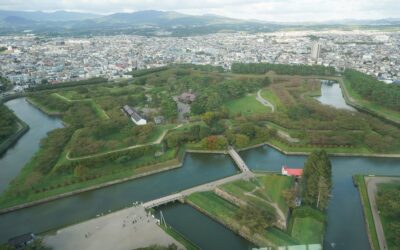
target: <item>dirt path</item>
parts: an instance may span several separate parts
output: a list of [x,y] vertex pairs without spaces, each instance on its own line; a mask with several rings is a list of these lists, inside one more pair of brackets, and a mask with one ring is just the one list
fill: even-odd
[[387,245],[387,241],[386,241],[383,228],[379,214],[379,210],[378,210],[376,201],[377,189],[377,184],[385,183],[389,183],[397,181],[400,181],[400,177],[366,177],[365,179],[367,187],[368,196],[373,216],[373,218],[375,226],[378,239],[380,248],[382,250],[388,249]]
[[[99,153],[85,156],[77,157],[71,157],[69,156],[70,152],[67,152],[66,157],[66,159],[71,161],[78,160],[87,159],[101,156],[113,153],[124,151],[136,148],[153,145],[160,144],[168,132],[170,130],[166,130],[162,133],[162,134],[156,141],[149,143],[144,144],[140,144],[134,145],[119,149],[107,151],[108,152]],[[171,130],[176,129],[182,126],[182,124],[180,124],[178,125],[172,129],[169,129]]]
[[272,103],[265,99],[261,96],[261,90],[262,92],[261,88],[257,93],[257,95],[256,100],[260,102],[263,105],[270,108],[271,110],[271,112],[275,112],[275,107]]

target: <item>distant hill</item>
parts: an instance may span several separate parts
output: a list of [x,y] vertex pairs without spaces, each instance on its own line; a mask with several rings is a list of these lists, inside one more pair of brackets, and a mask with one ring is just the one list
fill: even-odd
[[24,18],[25,19],[35,21],[51,21],[55,22],[70,21],[75,21],[80,20],[91,19],[100,17],[100,15],[88,13],[70,12],[66,11],[44,12],[37,11],[33,12],[23,11],[4,11],[0,10],[0,19],[4,19],[11,16],[16,17]]
[[229,18],[215,15],[189,15],[171,11],[164,11],[148,10],[129,13],[117,13],[109,15],[99,15],[88,13],[70,12],[66,11],[44,12],[4,11],[0,11],[0,35],[21,33],[25,30],[29,30],[34,33],[56,35],[95,35],[99,34],[103,35],[124,34],[152,35],[167,34],[174,36],[182,36],[206,34],[224,31],[269,32],[289,28],[290,30],[313,29],[317,30],[333,28],[354,27],[360,28],[377,27],[400,27],[400,19],[391,18],[379,20],[345,20],[311,23],[289,23],[269,22],[254,20],[245,20]]

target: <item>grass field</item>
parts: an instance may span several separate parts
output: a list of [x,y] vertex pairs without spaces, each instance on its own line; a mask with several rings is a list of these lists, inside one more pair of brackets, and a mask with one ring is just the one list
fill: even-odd
[[298,240],[304,244],[317,244],[322,242],[321,236],[323,235],[324,231],[324,224],[310,217],[305,217],[307,218],[294,218],[294,221],[292,230],[291,235]]
[[187,197],[188,201],[203,209],[213,216],[218,218],[225,223],[230,224],[236,224],[235,219],[235,215],[239,208],[231,203],[225,200],[214,193],[210,191],[208,192],[195,193]]
[[[270,174],[272,175],[262,175],[251,181],[247,181],[241,180],[236,181],[222,185],[221,188],[232,195],[244,200],[250,201],[265,206],[270,206],[271,203],[276,203],[281,210],[284,214],[288,212],[288,207],[282,195],[282,191],[290,188],[293,182],[292,178],[284,176],[276,175]],[[269,209],[273,209],[271,206]]]
[[264,106],[259,102],[256,100],[256,96],[255,94],[251,94],[241,98],[229,101],[223,105],[229,110],[230,114],[235,114],[250,115],[263,113],[270,112],[269,108]]
[[[387,239],[388,248],[391,249],[398,249],[399,246],[397,245],[396,247],[395,243],[390,240],[388,240],[388,235],[393,234],[390,230],[389,228],[389,224],[393,221],[393,218],[389,218],[387,217],[382,213],[381,212],[380,216],[386,239]],[[378,192],[381,191],[387,191],[396,189],[400,186],[400,182],[396,182],[398,183],[386,183],[378,184]],[[398,222],[400,219],[399,217],[397,220]]]
[[372,213],[369,201],[368,196],[366,185],[365,183],[364,176],[360,175],[355,175],[353,178],[358,188],[362,204],[364,214],[364,218],[366,222],[367,230],[369,236],[371,248],[374,250],[376,250],[380,249],[374,222]]
[[279,98],[275,94],[272,89],[268,88],[262,90],[261,95],[264,99],[268,100],[276,109],[280,109],[284,107],[283,106]]
[[[223,198],[212,192],[194,193],[188,197],[189,204],[193,205],[212,217],[226,225],[235,231],[239,231],[256,244],[263,246],[272,245],[276,246],[293,245],[299,244],[301,241],[294,238],[290,234],[275,227],[270,227],[256,236],[247,229],[243,229],[243,225],[235,218],[239,208]],[[276,203],[284,208],[287,213],[287,206],[279,203],[284,202],[280,195],[282,190],[290,188],[292,184],[292,178],[273,174],[259,174],[257,177],[249,181],[240,180],[231,182],[218,187],[233,196],[254,206],[258,209],[266,209],[276,213],[275,207],[270,206],[271,202]]]
[[288,207],[282,193],[283,190],[288,190],[293,184],[293,178],[285,176],[277,175],[265,175],[257,177],[257,179],[261,184],[263,188],[263,190],[273,202],[277,203],[281,210],[285,213],[288,211]]
[[264,237],[266,238],[272,243],[277,246],[283,246],[298,245],[302,243],[296,239],[292,237],[287,233],[281,230],[274,227],[267,229],[265,233],[264,232]]

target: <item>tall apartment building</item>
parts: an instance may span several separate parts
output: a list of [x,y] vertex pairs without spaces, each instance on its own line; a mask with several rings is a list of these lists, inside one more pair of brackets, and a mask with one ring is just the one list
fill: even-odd
[[321,44],[317,42],[316,42],[312,45],[311,50],[311,58],[316,61],[317,61],[320,56],[321,50]]

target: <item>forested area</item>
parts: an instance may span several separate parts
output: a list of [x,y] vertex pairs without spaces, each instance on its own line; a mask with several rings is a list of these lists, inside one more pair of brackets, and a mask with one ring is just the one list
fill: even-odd
[[350,69],[346,69],[344,73],[345,79],[349,81],[351,88],[364,98],[377,104],[393,110],[400,111],[400,86],[393,84],[386,84],[378,80],[373,77],[355,70]]
[[304,166],[304,170],[301,181],[303,185],[303,189],[302,196],[305,202],[310,205],[315,207],[321,210],[325,210],[328,206],[329,201],[332,188],[332,166],[329,158],[325,151],[313,151],[308,157],[306,162]]
[[18,120],[17,118],[11,110],[6,106],[2,104],[0,104],[0,144],[4,141],[14,133],[16,132],[18,128],[18,123],[17,125]]
[[57,89],[61,88],[78,86],[83,85],[98,84],[103,83],[108,81],[107,79],[100,77],[96,78],[91,78],[91,79],[75,81],[65,82],[55,84],[51,84],[47,83],[48,84],[43,84],[32,86],[31,87],[26,90],[28,91],[34,91],[50,89]]
[[1,75],[0,76],[0,92],[8,90],[12,88],[12,85],[10,81],[5,77]]
[[281,64],[259,63],[233,63],[231,69],[232,73],[245,74],[264,74],[270,71],[274,71],[276,74],[283,75],[309,75],[330,76],[335,76],[335,69],[332,67],[327,67],[320,65],[289,65]]
[[226,101],[242,97],[251,92],[255,92],[259,89],[264,87],[270,84],[270,79],[267,77],[263,78],[241,78],[233,80],[225,80],[215,84],[206,86],[203,85],[193,89],[198,93],[196,100],[192,103],[191,107],[191,111],[194,114],[201,114],[210,111],[215,111],[219,109]]

